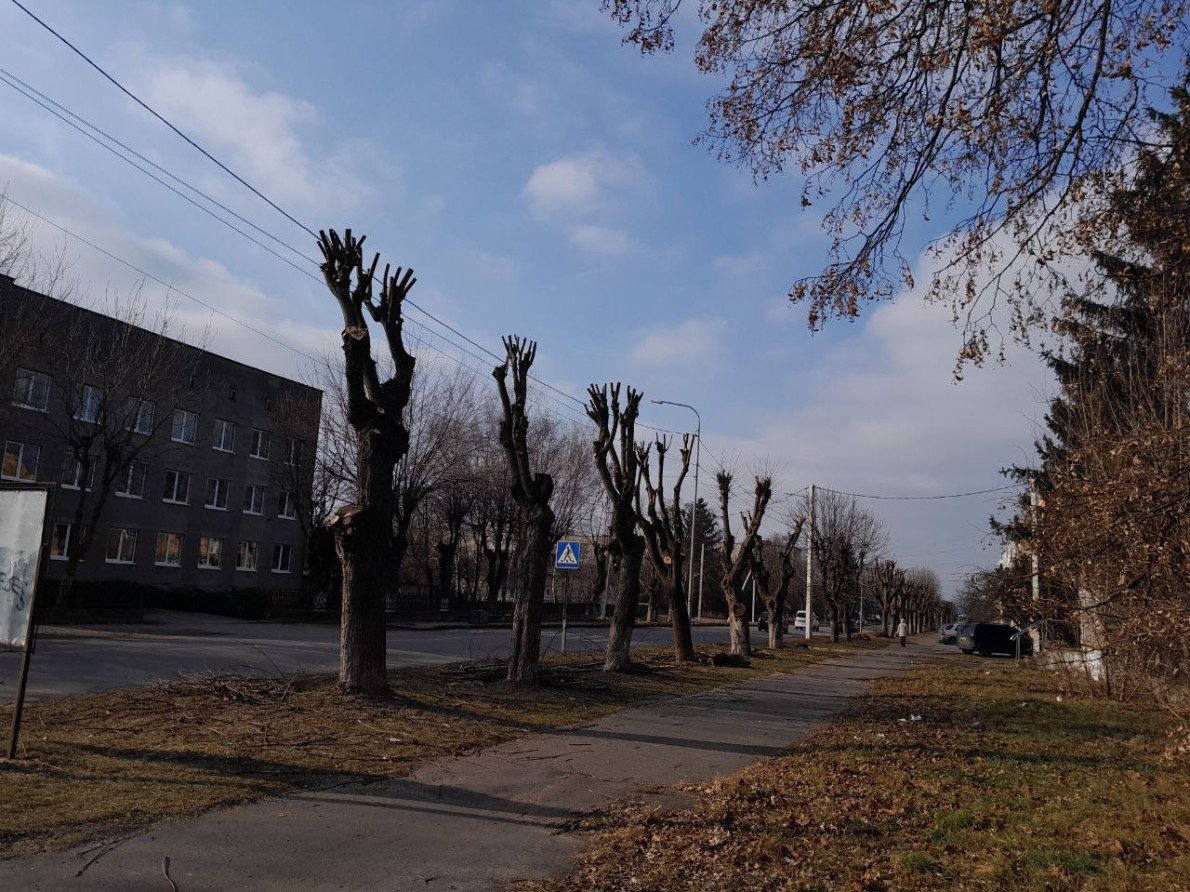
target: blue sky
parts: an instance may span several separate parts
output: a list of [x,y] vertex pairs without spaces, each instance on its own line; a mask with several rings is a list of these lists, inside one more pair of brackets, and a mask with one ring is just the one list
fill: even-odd
[[[625,380],[654,397],[693,403],[702,411],[705,439],[703,492],[719,458],[769,462],[781,493],[813,482],[860,492],[922,495],[1003,486],[998,468],[1026,459],[1049,384],[1036,359],[1013,348],[1007,365],[972,371],[957,385],[950,375],[960,340],[943,311],[910,294],[812,336],[803,312],[783,299],[791,281],[822,266],[826,245],[815,207],[802,212],[794,176],[760,184],[691,143],[705,124],[705,100],[719,85],[694,69],[689,39],[672,56],[642,59],[592,0],[345,2],[91,3],[29,0],[29,6],[127,85],[301,220],[316,228],[354,226],[391,262],[416,267],[418,303],[494,350],[502,333],[519,332],[540,340],[540,375],[577,397],[591,381]],[[323,287],[205,216],[1,84],[0,181],[11,197],[206,302],[265,329],[304,352],[335,350],[339,320]],[[305,252],[316,253],[309,237],[249,194],[120,93],[14,6],[0,2],[0,65]],[[893,552],[907,563],[933,565],[948,583],[965,566],[994,563],[998,553],[980,546],[996,496],[940,502],[872,502],[890,528]],[[192,332],[211,325],[211,349],[286,374],[299,374],[302,358],[175,295],[176,311]],[[70,240],[64,241],[76,273],[94,298],[133,287],[136,274]],[[489,367],[415,326],[414,335],[486,374]],[[676,429],[688,424],[684,410],[650,406],[647,421]],[[940,231],[915,222],[905,246],[914,252]],[[35,232],[47,251],[64,246],[62,235],[43,223]],[[149,284],[145,295],[157,301],[165,290]]]

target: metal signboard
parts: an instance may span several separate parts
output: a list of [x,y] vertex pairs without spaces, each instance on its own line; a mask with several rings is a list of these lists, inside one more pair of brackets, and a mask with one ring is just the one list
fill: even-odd
[[43,489],[0,489],[0,645],[25,649],[32,631],[34,594],[41,564],[45,520],[49,493]]
[[580,568],[580,541],[564,540],[556,543],[555,562],[555,569],[576,570]]

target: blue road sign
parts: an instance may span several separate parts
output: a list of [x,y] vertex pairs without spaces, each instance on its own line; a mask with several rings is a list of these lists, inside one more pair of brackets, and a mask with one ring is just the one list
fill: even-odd
[[580,543],[576,541],[564,541],[557,542],[555,556],[555,569],[577,570],[580,566]]

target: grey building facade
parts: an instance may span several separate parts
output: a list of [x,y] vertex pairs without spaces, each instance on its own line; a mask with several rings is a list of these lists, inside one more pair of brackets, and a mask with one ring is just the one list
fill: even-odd
[[[305,562],[308,510],[321,405],[320,390],[201,350],[129,322],[29,291],[0,275],[0,481],[54,484],[53,532],[47,579],[61,579],[82,538],[77,510],[83,501],[82,527],[90,530],[92,542],[81,554],[76,578],[80,583],[109,580],[209,590],[280,589],[299,587]],[[92,521],[92,511],[99,493],[106,493],[102,510]],[[85,453],[94,462],[86,474],[77,456]]]

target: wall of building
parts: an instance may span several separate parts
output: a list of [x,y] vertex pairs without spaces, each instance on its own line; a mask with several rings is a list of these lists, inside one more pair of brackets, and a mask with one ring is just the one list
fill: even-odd
[[[291,588],[300,586],[307,539],[300,519],[278,516],[281,491],[293,492],[298,511],[310,492],[322,393],[303,384],[173,341],[191,379],[181,393],[174,382],[163,382],[160,393],[143,394],[149,401],[170,393],[158,406],[178,401],[179,409],[197,414],[194,443],[174,441],[172,423],[162,417],[140,456],[147,468],[140,498],[109,494],[92,546],[79,566],[79,581],[122,580],[160,586],[178,586],[208,589]],[[62,434],[69,417],[64,389],[78,385],[61,372],[82,331],[114,334],[124,323],[74,305],[32,294],[0,277],[0,319],[9,318],[32,301],[45,321],[33,341],[8,352],[0,370],[0,449],[11,441],[39,445],[36,481],[55,484],[54,520],[59,524],[72,521],[81,492],[61,485],[70,450]],[[50,377],[50,395],[45,411],[17,405],[13,398],[19,368],[41,373]],[[132,563],[114,563],[107,557],[111,529],[138,531]],[[156,559],[159,533],[179,533],[182,542],[177,565],[160,565]],[[190,475],[186,501],[181,505],[164,500],[168,471]],[[199,566],[201,538],[222,540],[220,567]],[[225,510],[205,505],[209,478],[229,481]],[[258,542],[256,570],[236,569],[237,550],[241,542]],[[229,452],[215,447],[219,421],[235,424],[235,443]],[[263,431],[271,437],[268,459],[250,456],[253,430]],[[244,511],[245,489],[250,485],[264,488],[261,514]],[[289,572],[274,572],[271,563],[276,545],[290,546]],[[62,578],[67,563],[60,553],[48,563],[48,578]],[[297,464],[287,462],[287,437],[301,441]],[[138,337],[155,337],[149,332],[133,333]]]

